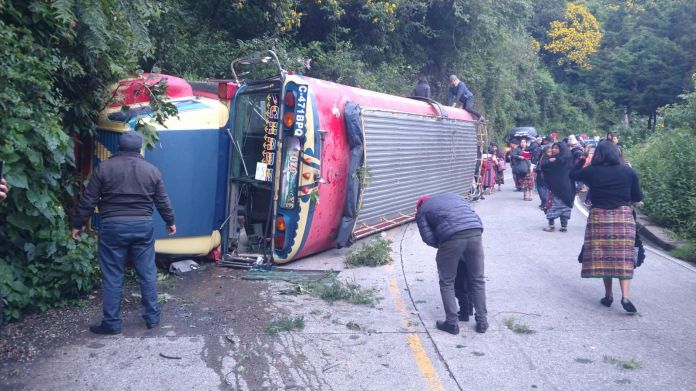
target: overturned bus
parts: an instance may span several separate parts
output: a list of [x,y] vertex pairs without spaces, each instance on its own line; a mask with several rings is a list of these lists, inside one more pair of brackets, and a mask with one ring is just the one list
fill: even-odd
[[[177,216],[177,236],[167,237],[161,220],[156,229],[156,252],[175,256],[207,254],[219,250],[223,262],[231,265],[264,262],[284,263],[337,246],[349,246],[354,240],[412,220],[416,202],[422,195],[452,192],[466,195],[471,187],[477,162],[477,124],[465,110],[441,106],[433,101],[400,97],[342,85],[286,72],[276,60],[278,75],[258,80],[236,80],[195,83],[172,77],[168,81],[168,95],[179,111],[178,117],[169,119],[164,126],[157,125],[159,140],[157,147],[143,152],[145,158],[160,169]],[[117,107],[109,107],[102,113],[94,143],[92,164],[97,164],[115,152],[119,133],[134,128],[136,122]],[[120,82],[125,102],[142,116],[150,115],[146,97],[134,93],[138,88],[138,79]]]

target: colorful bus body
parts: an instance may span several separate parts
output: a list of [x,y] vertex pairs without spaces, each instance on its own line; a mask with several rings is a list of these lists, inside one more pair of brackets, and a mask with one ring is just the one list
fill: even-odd
[[[144,152],[145,158],[160,169],[177,215],[177,236],[168,239],[158,216],[156,249],[158,253],[174,255],[205,255],[219,246],[228,259],[263,260],[285,263],[337,246],[349,246],[354,240],[412,220],[416,202],[422,195],[446,192],[469,193],[476,163],[476,123],[468,112],[435,103],[385,94],[297,75],[282,74],[276,77],[237,84],[228,82],[196,84],[168,76],[169,95],[180,111],[178,117],[169,119],[165,127],[157,125],[160,140],[156,148]],[[98,136],[94,148],[94,164],[115,153],[119,133],[134,128],[136,119],[122,114],[120,107],[109,107],[100,117]],[[125,81],[126,102],[140,117],[148,115],[147,100],[132,92],[133,81]]]
[[[221,132],[229,117],[229,108],[218,99],[195,95],[190,84],[181,78],[167,76],[168,96],[178,109],[178,115],[167,120],[163,126],[155,123],[149,117],[151,113],[148,96],[142,87],[149,75],[143,77],[120,81],[115,92],[123,97],[118,104],[114,104],[100,113],[96,136],[92,143],[92,160],[85,165],[94,167],[117,152],[119,134],[134,129],[138,119],[142,118],[157,128],[159,140],[154,148],[142,151],[145,159],[155,165],[162,174],[166,188],[176,214],[177,233],[175,237],[169,237],[165,231],[165,225],[158,213],[153,213],[156,241],[156,251],[161,254],[184,255],[206,255],[219,246],[222,238],[220,228],[226,216],[226,172],[228,157],[228,137]],[[98,213],[95,213],[91,226],[98,230]],[[123,112],[122,105],[127,105],[130,109]]]
[[[232,216],[244,215],[245,229],[260,224],[261,239],[270,243],[274,263],[285,263],[332,247],[349,245],[353,240],[411,220],[417,199],[423,195],[453,191],[464,195],[470,190],[476,161],[476,127],[471,115],[463,110],[442,107],[435,103],[394,96],[297,75],[288,75],[240,86],[232,103],[233,152],[230,172]],[[231,225],[229,243],[239,242],[238,227]],[[349,140],[359,136],[357,171],[355,143]],[[357,125],[358,132],[350,132],[346,124],[351,122]],[[256,115],[257,123],[247,120]]]

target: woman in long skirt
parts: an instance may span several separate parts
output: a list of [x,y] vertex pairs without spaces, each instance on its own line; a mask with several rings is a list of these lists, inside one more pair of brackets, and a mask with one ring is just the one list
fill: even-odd
[[552,232],[556,229],[554,223],[556,218],[560,219],[561,225],[560,232],[567,232],[568,221],[571,216],[572,207],[575,195],[573,182],[569,178],[572,157],[565,143],[561,142],[552,144],[551,151],[552,156],[542,163],[541,169],[547,186],[549,190],[548,193],[547,207],[545,208],[548,225],[543,231]]
[[492,194],[495,190],[495,171],[497,163],[497,157],[489,153],[483,160],[482,171],[482,183],[484,190],[485,194]]
[[531,192],[533,188],[534,180],[531,168],[531,153],[527,151],[527,140],[523,137],[519,142],[519,146],[511,151],[511,165],[513,168],[513,174],[515,181],[516,189],[523,192],[523,199],[527,201],[532,201]]
[[500,150],[498,145],[494,143],[491,147],[491,153],[497,157],[497,163],[495,167],[495,183],[498,187],[497,191],[501,191],[501,185],[504,184],[504,172],[506,169],[505,154]]
[[582,268],[581,277],[586,278],[603,278],[605,294],[600,303],[610,308],[613,302],[612,279],[618,278],[622,295],[621,303],[626,312],[633,313],[638,311],[630,299],[630,283],[634,273],[636,227],[632,212],[632,203],[641,201],[643,196],[638,177],[633,169],[624,164],[617,146],[607,141],[602,141],[597,146],[590,165],[584,168],[581,161],[571,173],[570,179],[583,181],[589,188],[592,204],[587,222],[583,247],[581,254]]

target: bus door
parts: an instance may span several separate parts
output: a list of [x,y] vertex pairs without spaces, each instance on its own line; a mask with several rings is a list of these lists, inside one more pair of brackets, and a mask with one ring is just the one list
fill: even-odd
[[228,192],[229,211],[228,254],[223,260],[233,265],[237,262],[246,263],[271,259],[271,239],[274,221],[274,197],[277,188],[276,180],[281,128],[281,104],[280,100],[281,80],[278,80],[241,87],[233,102],[233,116],[229,133],[231,139],[230,164]]

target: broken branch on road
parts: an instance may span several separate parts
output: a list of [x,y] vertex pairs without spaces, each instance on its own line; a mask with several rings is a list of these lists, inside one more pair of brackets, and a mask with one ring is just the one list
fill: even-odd
[[176,356],[170,356],[163,353],[159,353],[160,356],[167,359],[178,360],[182,359],[182,357]]

